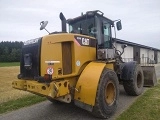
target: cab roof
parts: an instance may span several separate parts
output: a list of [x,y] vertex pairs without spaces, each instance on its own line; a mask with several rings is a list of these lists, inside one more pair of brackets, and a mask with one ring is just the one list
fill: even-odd
[[86,14],[82,14],[81,16],[76,17],[72,19],[68,19],[67,22],[67,23],[72,24],[78,21],[83,20],[87,18],[93,18],[95,16],[99,17],[103,19],[107,20],[112,24],[114,24],[114,20],[113,22],[112,20],[108,18],[103,16],[105,14],[99,10],[94,10],[96,11],[87,11]]

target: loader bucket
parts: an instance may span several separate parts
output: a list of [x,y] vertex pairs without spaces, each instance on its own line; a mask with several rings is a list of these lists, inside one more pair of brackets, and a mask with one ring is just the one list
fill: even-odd
[[155,67],[154,65],[150,66],[152,65],[148,66],[141,66],[143,71],[144,77],[144,86],[153,86],[157,85],[157,79]]
[[160,64],[156,64],[155,67],[155,69],[157,80],[160,80]]

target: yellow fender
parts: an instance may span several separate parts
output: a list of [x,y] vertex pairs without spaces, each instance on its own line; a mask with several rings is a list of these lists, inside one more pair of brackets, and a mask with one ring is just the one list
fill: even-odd
[[[95,101],[97,89],[99,82],[100,77],[103,70],[106,65],[106,63],[90,62],[85,68],[81,74],[78,80],[76,85],[74,98],[75,104],[76,105],[79,107],[80,107],[89,111],[92,111],[92,109],[95,103]],[[109,65],[108,67],[110,67]]]

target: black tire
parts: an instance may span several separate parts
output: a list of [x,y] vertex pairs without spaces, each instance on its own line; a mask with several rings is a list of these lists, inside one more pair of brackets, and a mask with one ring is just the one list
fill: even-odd
[[144,78],[143,72],[141,66],[137,64],[135,67],[135,69],[131,78],[133,79],[131,80],[127,80],[123,81],[123,85],[125,90],[128,95],[137,96],[141,94],[143,92]]
[[99,83],[97,90],[95,102],[95,106],[93,108],[92,114],[97,117],[102,118],[109,118],[116,110],[118,102],[119,94],[119,84],[117,76],[115,72],[111,70],[104,68],[103,72],[102,73],[100,78]]

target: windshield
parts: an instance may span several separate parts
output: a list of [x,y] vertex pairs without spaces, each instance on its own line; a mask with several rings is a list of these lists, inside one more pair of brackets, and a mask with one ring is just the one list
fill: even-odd
[[69,32],[72,33],[76,33],[85,35],[94,36],[95,36],[96,29],[95,26],[94,18],[89,18],[75,22],[69,24]]

